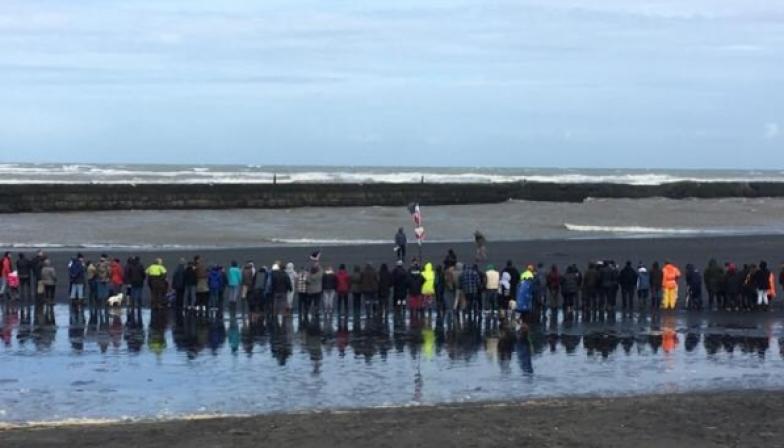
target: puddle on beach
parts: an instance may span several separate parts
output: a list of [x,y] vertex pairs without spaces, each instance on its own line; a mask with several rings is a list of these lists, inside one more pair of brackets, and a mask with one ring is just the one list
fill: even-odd
[[108,314],[74,310],[67,305],[56,305],[52,315],[26,307],[2,309],[0,353],[0,422],[11,423],[92,419],[161,418],[207,414],[256,414],[273,412],[599,394],[664,393],[711,389],[784,388],[782,318],[776,314],[641,314],[600,322],[552,322],[534,327],[528,337],[521,337],[490,319],[446,326],[440,319],[366,318],[299,321],[296,317],[278,322],[227,313],[218,318],[176,316],[170,311]]

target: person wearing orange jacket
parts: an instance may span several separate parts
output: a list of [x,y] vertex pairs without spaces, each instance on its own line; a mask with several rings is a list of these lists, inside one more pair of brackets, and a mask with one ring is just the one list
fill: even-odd
[[678,295],[678,282],[682,272],[673,264],[669,262],[665,262],[665,265],[662,270],[663,272],[663,288],[664,290],[662,308],[665,309],[675,309]]

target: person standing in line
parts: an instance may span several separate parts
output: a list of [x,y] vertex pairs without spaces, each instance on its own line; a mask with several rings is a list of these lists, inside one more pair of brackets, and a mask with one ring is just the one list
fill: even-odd
[[651,283],[651,304],[652,308],[656,308],[663,307],[663,272],[660,267],[659,262],[655,261],[652,265],[652,268],[650,273]]
[[294,288],[297,284],[298,280],[298,276],[293,263],[289,261],[286,265],[285,271],[289,278],[290,284],[292,287],[287,293],[287,306],[285,316],[288,317],[292,314],[295,292]]
[[532,264],[527,266],[528,270],[531,271],[534,276],[534,281],[531,286],[533,289],[533,299],[531,308],[534,315],[538,317],[540,314],[543,321],[546,319],[548,290],[547,283],[547,273],[542,262],[537,263],[535,269]]
[[137,309],[141,309],[143,304],[144,287],[144,283],[147,276],[145,272],[145,268],[141,262],[140,258],[137,256],[129,259],[126,267],[125,280],[130,286],[130,302],[131,306]]
[[730,311],[734,308],[735,311],[739,311],[741,306],[741,300],[740,296],[742,292],[743,277],[742,273],[738,272],[736,265],[732,263],[728,263],[726,268],[724,281],[726,294],[726,299],[724,305],[726,311]]
[[495,314],[500,311],[498,297],[498,293],[500,286],[500,275],[493,265],[488,264],[485,273],[484,303],[483,308],[489,308],[492,314]]
[[18,255],[18,259],[16,265],[17,271],[19,278],[20,285],[19,289],[20,293],[20,299],[25,303],[30,303],[32,296],[31,278],[32,276],[32,266],[30,261],[26,258],[25,254],[20,252]]
[[124,292],[123,287],[125,283],[124,276],[123,267],[119,259],[115,258],[110,262],[111,282],[110,286],[111,294],[114,295]]
[[583,313],[590,313],[590,316],[586,314],[590,318],[594,313],[598,311],[598,292],[600,288],[600,274],[595,262],[589,262],[583,280],[582,288],[583,304]]
[[547,275],[546,280],[548,294],[547,299],[547,305],[550,310],[550,315],[551,319],[556,319],[558,315],[558,310],[560,306],[560,298],[561,278],[557,265],[552,265],[550,271]]
[[396,255],[398,260],[406,260],[407,244],[407,237],[402,227],[400,227],[394,238],[395,244],[395,249]]
[[197,288],[197,279],[195,266],[193,261],[189,261],[186,266],[183,278],[183,281],[185,289],[185,299],[186,309],[192,311],[196,309],[197,301],[197,296],[196,292]]
[[422,286],[424,283],[424,277],[423,277],[418,263],[416,261],[412,263],[408,273],[408,278],[407,289],[408,293],[407,304],[409,309],[410,315],[412,319],[418,317],[422,308]]
[[711,259],[704,271],[703,278],[708,295],[708,310],[714,310],[714,303],[718,309],[722,308],[720,297],[721,282],[724,276],[724,271],[715,259]]
[[309,299],[310,309],[306,310],[306,314],[312,311],[315,318],[320,315],[321,304],[323,288],[323,269],[317,264],[312,266],[308,276],[307,293]]
[[[148,283],[151,294],[151,308],[159,309],[165,307],[165,298],[168,286],[166,278],[167,274],[167,271],[161,258],[158,258],[147,268],[145,273],[148,279]],[[141,303],[139,305],[141,308]]]
[[510,296],[512,301],[516,296],[516,292],[517,286],[520,280],[521,273],[515,266],[512,260],[508,260],[504,269],[502,272],[509,273],[510,279]]
[[334,309],[334,305],[337,288],[337,276],[331,266],[327,266],[322,277],[322,286],[323,308],[326,319],[328,319],[331,323]]
[[221,267],[217,264],[214,264],[211,268],[208,274],[209,298],[209,305],[210,311],[214,311],[217,315],[222,310],[220,306],[220,293],[223,283],[223,276],[221,271]]
[[41,282],[44,288],[44,294],[45,304],[49,306],[54,305],[55,295],[55,291],[57,280],[56,270],[52,265],[51,260],[45,258],[41,272]]
[[10,299],[10,292],[8,284],[9,283],[8,279],[10,275],[13,271],[13,265],[10,252],[5,252],[3,256],[0,260],[0,299]]
[[271,280],[271,287],[273,298],[273,311],[277,319],[286,316],[288,313],[288,295],[290,291],[293,291],[293,286],[291,282],[291,279],[286,271],[280,269],[281,261],[277,261],[272,265]]
[[378,276],[378,299],[382,316],[388,315],[389,307],[389,301],[392,284],[392,276],[386,263],[382,263],[379,269]]
[[193,260],[196,277],[196,305],[197,311],[200,307],[206,312],[209,293],[209,274],[207,265],[198,254],[196,255]]
[[[784,262],[781,266],[778,280],[779,284],[781,287],[782,291],[784,291]],[[783,307],[784,305],[784,301],[782,301]]]
[[499,305],[498,303],[499,316],[504,319],[507,317],[506,311],[515,312],[509,306],[510,301],[512,301],[511,274],[505,270],[500,274],[498,297]]
[[367,317],[375,316],[377,310],[378,278],[378,274],[370,263],[367,263],[361,275],[361,291]]
[[768,296],[770,272],[769,272],[766,261],[761,261],[758,268],[753,275],[752,282],[755,289],[757,297],[756,304],[759,309],[767,310],[769,303]]
[[308,294],[308,281],[309,271],[306,266],[303,266],[297,274],[297,280],[296,287],[298,306],[298,317],[301,321],[305,317],[310,305]]
[[429,317],[432,315],[432,311],[435,306],[435,280],[436,282],[435,272],[431,263],[427,262],[424,267],[424,269],[421,274],[423,278],[422,291],[422,308],[427,311]]
[[336,291],[338,298],[337,311],[339,316],[345,315],[349,315],[349,295],[351,291],[351,277],[346,268],[345,264],[341,264],[336,274]]
[[102,254],[96,266],[96,295],[98,304],[101,308],[106,306],[110,291],[111,273],[111,267],[106,254]]
[[233,310],[235,308],[239,298],[240,288],[242,281],[242,272],[236,260],[232,260],[226,276],[228,301]]
[[650,286],[651,288],[650,274],[645,266],[644,266],[641,261],[638,265],[637,272],[638,277],[637,282],[637,294],[640,305],[640,309],[644,310],[646,303],[650,296]]
[[91,309],[95,309],[98,303],[97,300],[97,287],[96,264],[91,261],[92,260],[87,260],[85,270],[86,274],[86,280],[89,290],[87,295],[88,297],[88,305]]
[[664,299],[664,309],[674,310],[677,306],[678,294],[678,282],[681,276],[680,270],[673,264],[667,261],[662,269],[663,277]]
[[85,275],[84,258],[80,252],[77,256],[70,261],[68,267],[70,286],[69,291],[70,299],[73,304],[79,304],[84,302],[85,297],[84,293],[85,281]]
[[361,269],[359,265],[355,265],[353,272],[351,276],[351,287],[353,314],[358,316],[360,314],[362,306],[362,274]]
[[479,305],[479,294],[481,290],[481,281],[478,272],[478,267],[475,265],[468,267],[464,267],[459,284],[462,291],[465,297],[467,309],[465,314],[472,319],[478,311]]
[[637,285],[638,275],[636,271],[632,266],[631,261],[627,261],[624,267],[619,274],[619,283],[621,288],[622,302],[622,311],[632,312],[634,308],[634,303],[633,299],[635,294],[635,289]]
[[561,279],[561,291],[563,298],[563,309],[564,319],[572,319],[575,301],[580,289],[581,276],[575,265],[570,265]]
[[33,257],[32,264],[32,271],[34,275],[32,284],[35,289],[34,294],[36,298],[43,297],[43,291],[44,289],[43,284],[40,283],[41,277],[41,272],[44,266],[44,261],[49,257],[40,249],[34,258]]
[[241,302],[240,306],[243,314],[247,308],[249,311],[249,301],[252,296],[252,294],[256,272],[254,263],[249,259],[244,265],[242,269],[242,275],[240,296]]
[[687,309],[694,311],[702,311],[702,289],[703,277],[693,264],[688,264],[686,267],[686,274],[685,278],[688,290],[688,298]]
[[405,309],[405,303],[408,293],[407,287],[408,285],[408,274],[403,265],[403,260],[397,260],[395,268],[392,273],[393,301],[394,311],[399,312]]
[[185,288],[184,275],[185,277],[186,262],[184,258],[180,258],[177,266],[172,276],[172,288],[175,292],[175,308],[179,314],[184,306]]

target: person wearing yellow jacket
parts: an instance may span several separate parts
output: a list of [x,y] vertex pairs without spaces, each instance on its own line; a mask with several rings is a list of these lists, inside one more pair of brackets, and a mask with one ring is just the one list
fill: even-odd
[[149,266],[146,271],[151,295],[151,308],[163,308],[165,305],[164,301],[168,286],[166,279],[167,271],[161,258],[157,258],[154,263]]
[[663,276],[663,298],[662,309],[675,309],[677,303],[678,291],[678,282],[682,272],[673,264],[669,262],[666,262],[662,270]]
[[429,262],[425,264],[424,269],[421,274],[424,280],[421,291],[424,303],[424,307],[430,313],[434,307],[435,303],[434,301],[435,291],[435,273],[433,269],[432,263]]

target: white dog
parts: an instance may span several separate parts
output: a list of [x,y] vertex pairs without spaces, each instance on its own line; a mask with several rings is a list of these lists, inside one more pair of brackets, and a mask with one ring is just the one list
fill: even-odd
[[119,294],[112,296],[107,299],[107,304],[111,307],[120,307],[123,305],[125,297],[123,293],[119,293]]

